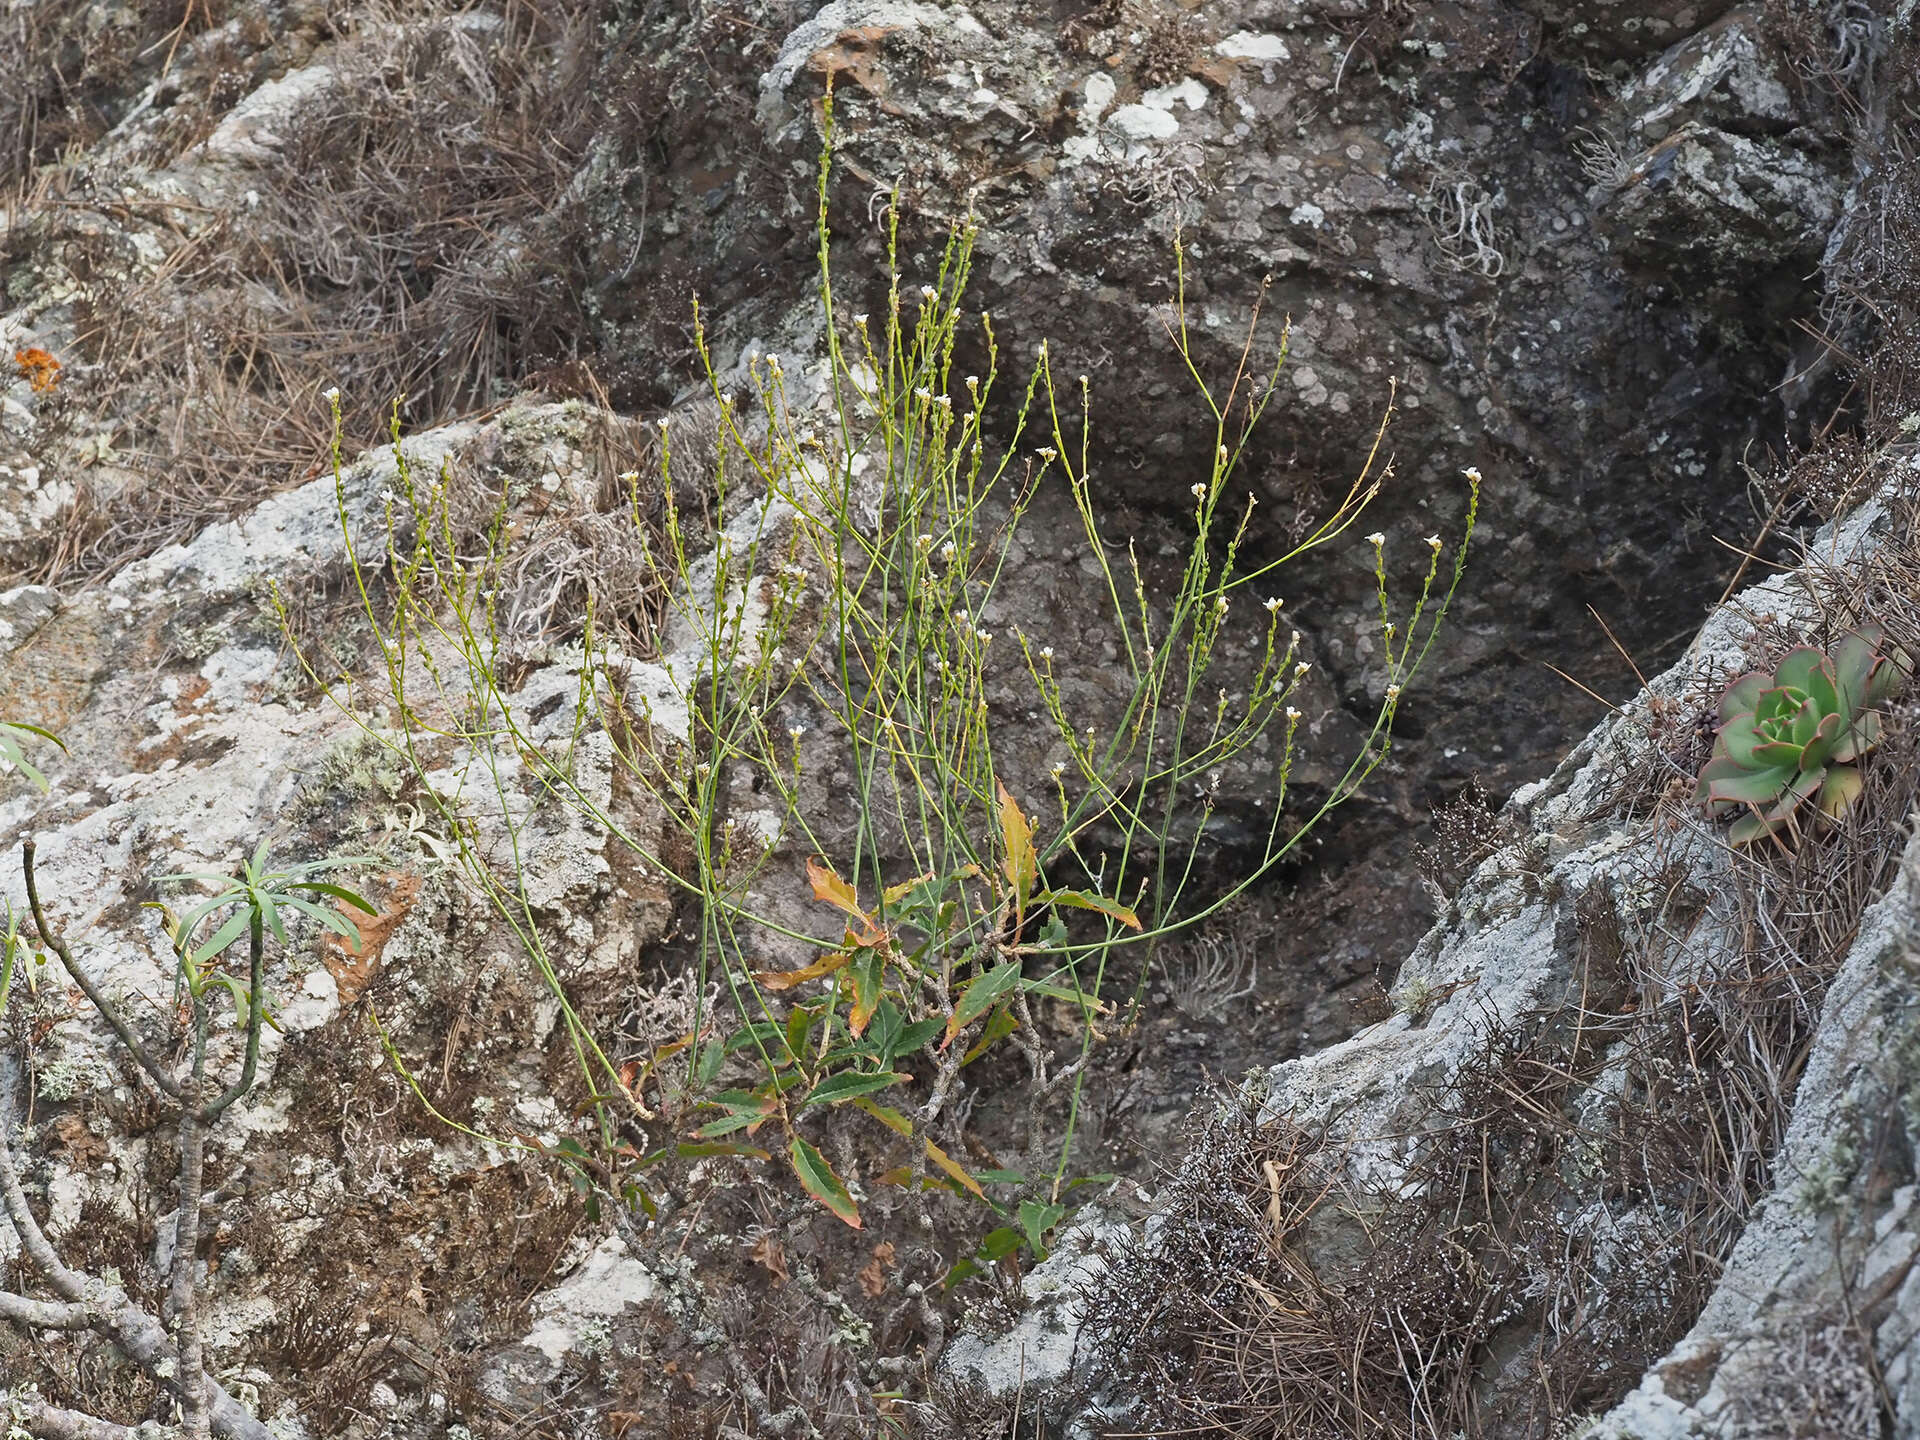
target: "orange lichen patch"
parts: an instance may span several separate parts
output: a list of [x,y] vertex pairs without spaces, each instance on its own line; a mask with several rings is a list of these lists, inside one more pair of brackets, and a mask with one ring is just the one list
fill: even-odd
[[831,83],[837,83],[842,74],[874,97],[884,97],[887,87],[886,75],[878,67],[875,51],[882,39],[899,27],[879,25],[869,25],[841,31],[833,43],[813,53],[808,62],[809,68],[820,74]]
[[337,986],[342,1007],[352,1003],[367,989],[377,971],[381,951],[414,908],[421,883],[420,876],[402,872],[388,872],[380,877],[390,890],[380,914],[372,918],[343,905],[338,908],[357,926],[363,944],[357,954],[339,937],[327,936],[322,960]]
[[15,351],[14,362],[19,373],[28,380],[34,392],[49,392],[55,388],[62,368],[61,362],[45,349],[37,347],[29,347]]

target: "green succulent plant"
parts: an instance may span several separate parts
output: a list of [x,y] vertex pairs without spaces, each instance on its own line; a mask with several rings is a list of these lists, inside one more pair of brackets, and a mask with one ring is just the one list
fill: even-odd
[[1884,723],[1874,706],[1891,696],[1905,680],[1904,665],[1881,652],[1878,627],[1868,627],[1843,639],[1831,655],[1809,646],[1796,647],[1779,662],[1772,675],[1750,672],[1731,683],[1719,705],[1720,724],[1711,757],[1700,773],[1696,795],[1716,817],[1739,816],[1727,838],[1735,846],[1798,829],[1796,817],[1808,802],[1828,818],[1842,814],[1862,790],[1862,778],[1854,762],[1876,746]]

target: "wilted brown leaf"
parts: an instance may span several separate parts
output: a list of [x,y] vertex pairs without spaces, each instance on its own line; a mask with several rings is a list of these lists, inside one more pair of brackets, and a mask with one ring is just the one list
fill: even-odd
[[877,1298],[887,1289],[887,1278],[895,1257],[895,1247],[889,1242],[881,1242],[874,1247],[870,1261],[858,1274],[858,1279],[864,1293],[871,1298]]
[[779,1289],[791,1278],[783,1246],[770,1235],[763,1235],[750,1250],[750,1258],[768,1271],[773,1288]]

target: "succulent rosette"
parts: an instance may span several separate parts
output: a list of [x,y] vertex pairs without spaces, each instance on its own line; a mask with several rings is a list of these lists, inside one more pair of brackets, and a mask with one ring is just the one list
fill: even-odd
[[1880,631],[1871,626],[1847,636],[1830,655],[1810,646],[1797,647],[1784,657],[1771,675],[1754,671],[1732,682],[1719,705],[1720,724],[1710,760],[1700,773],[1696,796],[1716,817],[1739,816],[1727,839],[1736,845],[1799,828],[1796,818],[1810,801],[1817,813],[1832,817],[1842,814],[1862,790],[1862,779],[1855,762],[1878,743],[1884,721],[1874,706],[1891,696],[1905,679],[1903,666],[1880,651]]

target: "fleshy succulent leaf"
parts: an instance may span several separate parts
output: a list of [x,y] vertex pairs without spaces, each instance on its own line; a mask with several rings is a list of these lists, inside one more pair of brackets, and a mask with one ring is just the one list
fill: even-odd
[[1837,677],[1834,662],[1829,658],[1824,657],[1809,676],[1807,691],[1812,703],[1823,713],[1847,716],[1856,707],[1847,703]]
[[1831,817],[1838,817],[1862,792],[1863,780],[1859,771],[1851,765],[1836,765],[1828,768],[1818,796],[1818,804],[1821,811]]
[[1868,711],[1858,716],[1850,730],[1841,737],[1834,750],[1833,759],[1839,762],[1850,762],[1869,752],[1877,744],[1883,729],[1883,722],[1876,711]]
[[1721,726],[1716,738],[1715,755],[1729,757],[1745,766],[1754,763],[1754,748],[1762,741],[1756,730],[1754,715],[1749,711],[1737,714]]
[[1737,774],[1725,774],[1711,778],[1709,782],[1709,798],[1716,802],[1760,805],[1772,801],[1790,786],[1796,777],[1796,772],[1787,766],[1760,770],[1750,770]]
[[1861,775],[1850,763],[1873,748],[1885,728],[1882,716],[1867,707],[1897,689],[1911,667],[1903,654],[1896,661],[1878,652],[1883,638],[1877,626],[1867,625],[1843,638],[1829,655],[1811,646],[1798,646],[1783,657],[1770,676],[1755,671],[1730,683],[1720,705],[1720,724],[1708,762],[1700,772],[1695,797],[1715,816],[1734,819],[1728,841],[1736,845],[1798,832],[1797,817],[1810,799],[1827,817],[1841,814],[1862,791]]
[[1800,646],[1792,650],[1780,661],[1775,670],[1773,680],[1775,686],[1793,689],[1804,693],[1808,691],[1811,676],[1826,659],[1822,652],[1810,646]]
[[1740,677],[1730,684],[1720,704],[1719,714],[1722,721],[1729,721],[1737,714],[1754,711],[1763,692],[1771,686],[1771,678],[1759,672],[1752,672]]
[[1835,651],[1834,664],[1844,707],[1850,710],[1860,709],[1865,703],[1879,659],[1872,641],[1856,631],[1845,637]]

